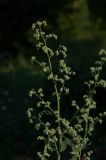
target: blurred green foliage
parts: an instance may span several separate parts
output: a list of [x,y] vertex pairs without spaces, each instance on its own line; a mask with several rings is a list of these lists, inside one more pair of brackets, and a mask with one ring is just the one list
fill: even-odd
[[[87,58],[86,55],[90,57],[96,54],[96,50],[98,50],[105,47],[106,41],[106,31],[105,27],[106,23],[106,19],[105,6],[106,2],[102,0],[101,1],[97,0],[90,1],[84,0],[53,0],[52,2],[48,0],[42,1],[44,0],[32,0],[31,2],[27,0],[19,0],[15,1],[11,0],[0,1],[0,21],[2,22],[0,26],[0,59],[2,64],[7,60],[12,60],[20,54],[24,56],[24,58],[29,58],[33,53],[32,41],[31,39],[32,35],[31,30],[31,26],[34,21],[44,19],[42,20],[47,20],[49,24],[49,28],[50,32],[54,32],[60,36],[60,42],[61,40],[70,48],[74,49],[71,51],[76,61],[77,56],[80,62],[83,58]],[[86,45],[91,43],[91,47],[90,45]],[[76,49],[76,48],[78,48],[78,53]],[[89,52],[87,49],[85,48],[89,48]]]

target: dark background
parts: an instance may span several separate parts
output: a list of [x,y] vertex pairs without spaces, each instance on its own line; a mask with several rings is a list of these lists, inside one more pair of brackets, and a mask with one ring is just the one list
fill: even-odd
[[[89,66],[91,66],[96,58],[99,51],[102,48],[106,49],[106,0],[38,0],[0,0],[0,160],[31,160],[34,156],[36,160],[36,152],[39,148],[39,145],[36,141],[36,137],[38,133],[33,129],[34,127],[29,124],[26,114],[27,108],[31,106],[33,102],[28,95],[29,90],[33,88],[43,87],[48,89],[48,86],[44,79],[44,77],[37,66],[32,67],[30,60],[31,56],[35,54],[35,45],[32,37],[32,33],[31,29],[32,23],[38,20],[46,20],[48,24],[48,31],[55,33],[59,36],[59,41],[68,47],[69,57],[68,61],[73,68],[77,72],[78,76],[75,81],[77,83],[72,85],[75,97],[79,98],[79,92],[83,93],[83,81],[88,78]],[[106,159],[106,132],[105,121],[102,126],[97,127],[97,130],[93,136],[95,152],[97,160]],[[106,90],[99,88],[97,91],[97,95],[95,98],[97,101],[98,106],[97,110],[101,112],[106,110]],[[102,78],[106,78],[106,67],[104,67]]]

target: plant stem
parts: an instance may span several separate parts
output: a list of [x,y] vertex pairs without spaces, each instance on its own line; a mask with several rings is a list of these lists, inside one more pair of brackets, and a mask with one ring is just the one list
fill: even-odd
[[58,132],[59,138],[59,142],[58,155],[58,160],[60,160],[61,150],[61,144],[62,138],[61,137],[61,133],[60,120],[60,98],[58,94],[57,96],[57,100],[58,114]]
[[60,154],[58,154],[58,160],[60,160]]
[[[53,79],[54,89],[56,94],[57,106],[58,115],[57,119],[58,123],[58,134],[59,138],[58,143],[59,141],[58,148],[56,148],[58,159],[56,160],[60,160],[61,156],[61,145],[62,137],[61,133],[60,118],[60,101],[61,95],[59,93],[55,80],[54,73],[53,72],[51,60],[49,54],[47,50],[47,54],[46,52],[47,56],[49,65],[51,74],[53,75]],[[41,34],[44,44],[44,46],[47,46],[46,40],[45,39],[43,35],[42,36],[42,31]],[[40,30],[41,32],[41,28],[39,28]],[[64,88],[64,85],[63,86]]]

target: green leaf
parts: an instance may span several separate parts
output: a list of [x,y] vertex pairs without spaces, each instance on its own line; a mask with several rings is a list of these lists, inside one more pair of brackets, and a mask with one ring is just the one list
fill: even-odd
[[66,140],[63,140],[61,146],[61,152],[65,151],[67,147],[67,143]]
[[67,145],[72,146],[72,140],[66,137],[65,136],[65,140],[67,144]]
[[72,146],[72,140],[66,137],[63,137],[66,139],[62,141],[61,148],[61,152],[65,151],[67,147],[67,145],[70,146]]

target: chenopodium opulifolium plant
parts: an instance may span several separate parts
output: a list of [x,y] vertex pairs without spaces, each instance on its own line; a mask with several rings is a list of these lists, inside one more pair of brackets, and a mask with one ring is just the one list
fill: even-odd
[[[70,89],[66,87],[66,82],[70,80],[71,77],[75,75],[75,73],[66,63],[67,53],[67,49],[65,46],[61,45],[54,50],[48,46],[48,42],[51,39],[57,40],[57,36],[54,34],[46,34],[42,29],[47,25],[45,21],[39,22],[32,24],[33,35],[36,40],[36,45],[37,49],[39,49],[41,53],[43,53],[46,58],[46,62],[40,62],[34,55],[32,58],[32,62],[37,62],[41,67],[47,78],[47,80],[52,82],[53,88],[53,92],[51,95],[52,99],[56,102],[56,107],[54,107],[54,103],[50,100],[45,100],[45,95],[44,91],[41,87],[37,90],[32,89],[29,94],[31,98],[34,94],[38,98],[38,102],[35,106],[39,108],[39,112],[37,117],[33,116],[34,108],[29,108],[27,113],[30,123],[35,123],[34,119],[37,119],[37,122],[35,126],[36,130],[42,130],[42,135],[36,138],[44,142],[44,146],[43,151],[37,153],[41,160],[46,160],[50,157],[52,152],[57,155],[57,160],[62,160],[62,152],[65,152],[66,148],[69,148],[70,152],[70,160],[80,160],[82,156],[86,158],[86,160],[90,160],[93,152],[92,150],[86,150],[86,146],[90,143],[90,138],[95,128],[95,125],[98,121],[101,125],[104,116],[106,116],[106,112],[100,114],[96,117],[92,115],[92,111],[96,109],[96,103],[93,97],[96,93],[96,87],[100,86],[102,87],[106,87],[106,80],[100,79],[100,75],[103,66],[106,61],[106,51],[102,49],[99,53],[99,59],[95,62],[94,66],[90,68],[91,75],[92,79],[85,83],[88,88],[88,92],[82,98],[84,105],[80,107],[75,100],[71,100],[71,106],[75,108],[75,113],[73,117],[70,117],[70,120],[65,117],[62,117],[62,107],[61,109],[63,96],[65,94],[70,94]],[[58,59],[58,72],[54,70],[53,59]],[[49,119],[45,122],[44,118],[46,114],[50,114],[52,120],[53,117],[53,125]]]

